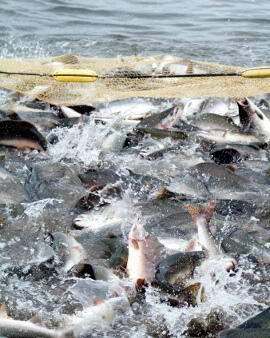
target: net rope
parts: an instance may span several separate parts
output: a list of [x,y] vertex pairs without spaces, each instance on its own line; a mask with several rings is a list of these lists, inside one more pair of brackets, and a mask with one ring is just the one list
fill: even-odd
[[[163,98],[202,97],[223,97],[240,98],[246,96],[253,96],[270,92],[270,78],[244,78],[240,76],[191,77],[175,78],[168,76],[180,74],[225,74],[238,73],[246,69],[239,67],[229,66],[181,58],[169,55],[143,56],[133,56],[113,58],[91,58],[74,55],[61,55],[63,56],[30,59],[0,59],[0,71],[5,72],[9,74],[0,73],[0,86],[7,89],[53,104],[73,105],[94,104],[114,100],[124,99],[132,97],[144,97],[148,98],[155,97]],[[64,69],[89,69],[95,71],[99,77],[95,82],[60,82],[51,76],[55,71]],[[37,75],[20,75],[11,73],[34,73]],[[166,76],[161,78],[153,77],[157,75]],[[50,76],[40,76],[36,74],[47,74]]]

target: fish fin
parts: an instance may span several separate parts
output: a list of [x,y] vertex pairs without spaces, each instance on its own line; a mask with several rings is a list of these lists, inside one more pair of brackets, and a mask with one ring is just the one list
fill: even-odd
[[258,111],[254,112],[256,113],[258,117],[262,120],[264,120],[264,116]]
[[234,172],[237,170],[237,166],[236,166],[232,164],[224,164],[224,166],[228,168],[230,170]]
[[111,231],[110,231],[106,234],[106,238],[117,238],[117,235],[114,235],[116,234]]
[[145,279],[139,278],[138,280],[137,278],[136,285],[138,287],[142,286],[147,284],[146,283]]
[[131,240],[132,245],[135,250],[139,250],[139,248],[138,241],[134,239]]
[[197,218],[200,216],[206,217],[205,218],[207,222],[209,222],[212,216],[216,206],[216,201],[212,201],[206,205],[202,206],[203,207],[198,207],[190,204],[186,204],[185,207],[185,208],[189,213],[193,219],[195,223],[197,222]]
[[189,294],[189,302],[194,308],[197,304],[197,298],[199,291],[201,287],[201,283],[197,282],[199,283],[197,283],[190,285],[183,290]]
[[156,199],[160,199],[162,200],[167,199],[171,197],[176,197],[176,194],[167,189],[165,186],[161,185],[160,186],[159,190],[156,196]]
[[0,307],[0,318],[4,319],[8,319],[9,317],[7,313],[5,303],[3,303]]
[[41,327],[45,327],[45,326],[42,321],[39,315],[38,314],[34,316],[27,321],[33,324],[35,324]]
[[93,301],[93,305],[96,306],[101,305],[103,302],[103,300],[99,298],[98,298]]
[[141,278],[140,278],[138,279],[137,280],[135,286],[135,288],[138,294],[144,294],[145,290],[145,288],[147,285],[146,280]]

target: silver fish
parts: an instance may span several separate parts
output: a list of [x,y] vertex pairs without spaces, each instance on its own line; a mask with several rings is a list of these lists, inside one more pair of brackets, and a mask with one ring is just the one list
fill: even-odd
[[127,271],[130,279],[136,284],[142,284],[150,282],[154,279],[155,275],[155,269],[157,262],[161,260],[162,253],[163,247],[154,237],[150,236],[148,232],[144,228],[143,223],[135,223],[132,227],[128,236],[129,250],[127,266]]
[[68,322],[74,325],[74,337],[80,337],[87,334],[91,333],[92,330],[97,328],[101,329],[108,328],[113,322],[117,314],[121,314],[129,308],[129,304],[128,299],[124,296],[119,297],[115,297],[104,300],[98,300],[94,302],[94,304],[85,309],[74,316],[69,317]]
[[7,315],[2,304],[0,312],[0,335],[6,337],[29,337],[34,338],[38,337],[55,338],[64,338],[73,337],[73,326],[67,329],[61,330],[55,330],[40,326],[30,321],[15,320],[7,316]]
[[269,141],[270,139],[270,121],[265,115],[252,101],[247,98],[244,98],[244,99],[237,101],[239,108],[239,114],[241,123],[243,126],[245,130],[252,129],[259,135],[263,137],[265,141]]
[[235,267],[237,263],[234,259],[230,257],[226,257],[220,250],[215,242],[214,238],[209,228],[209,222],[212,216],[216,206],[216,202],[214,200],[205,206],[199,207],[192,205],[184,205],[192,217],[197,226],[198,232],[198,236],[201,246],[207,250],[208,257],[210,261],[213,260],[220,260],[227,270],[229,270]]
[[263,144],[263,143],[260,139],[253,135],[232,130],[211,129],[213,130],[205,131],[198,131],[195,135],[199,137],[216,143],[225,144],[240,144],[244,145],[255,144]]
[[68,272],[74,265],[81,263],[88,257],[82,245],[71,236],[60,232],[56,232],[52,234],[52,246],[60,260],[64,273]]

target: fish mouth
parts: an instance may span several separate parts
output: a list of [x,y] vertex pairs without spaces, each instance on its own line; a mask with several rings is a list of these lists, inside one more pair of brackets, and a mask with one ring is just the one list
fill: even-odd
[[249,106],[250,102],[249,102],[248,98],[243,98],[245,99],[239,100],[236,102],[241,106],[245,108]]

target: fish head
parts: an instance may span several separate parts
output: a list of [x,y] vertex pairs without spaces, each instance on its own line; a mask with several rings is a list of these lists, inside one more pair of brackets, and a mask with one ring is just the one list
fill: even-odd
[[265,122],[266,118],[261,110],[251,101],[247,98],[247,97],[243,99],[238,101],[237,102],[239,109],[239,113],[240,121],[243,127],[243,128],[247,130],[249,126],[255,129],[259,122]]
[[137,250],[143,245],[149,236],[148,232],[145,229],[142,223],[138,222],[133,225],[129,233],[128,239],[129,243],[130,246]]
[[156,252],[155,246],[153,246],[152,240],[150,236],[141,223],[138,223],[133,225],[129,234],[128,240],[129,244],[129,251],[128,256],[127,269],[128,275],[130,280],[136,283],[144,284],[153,280],[155,273],[155,250]]

